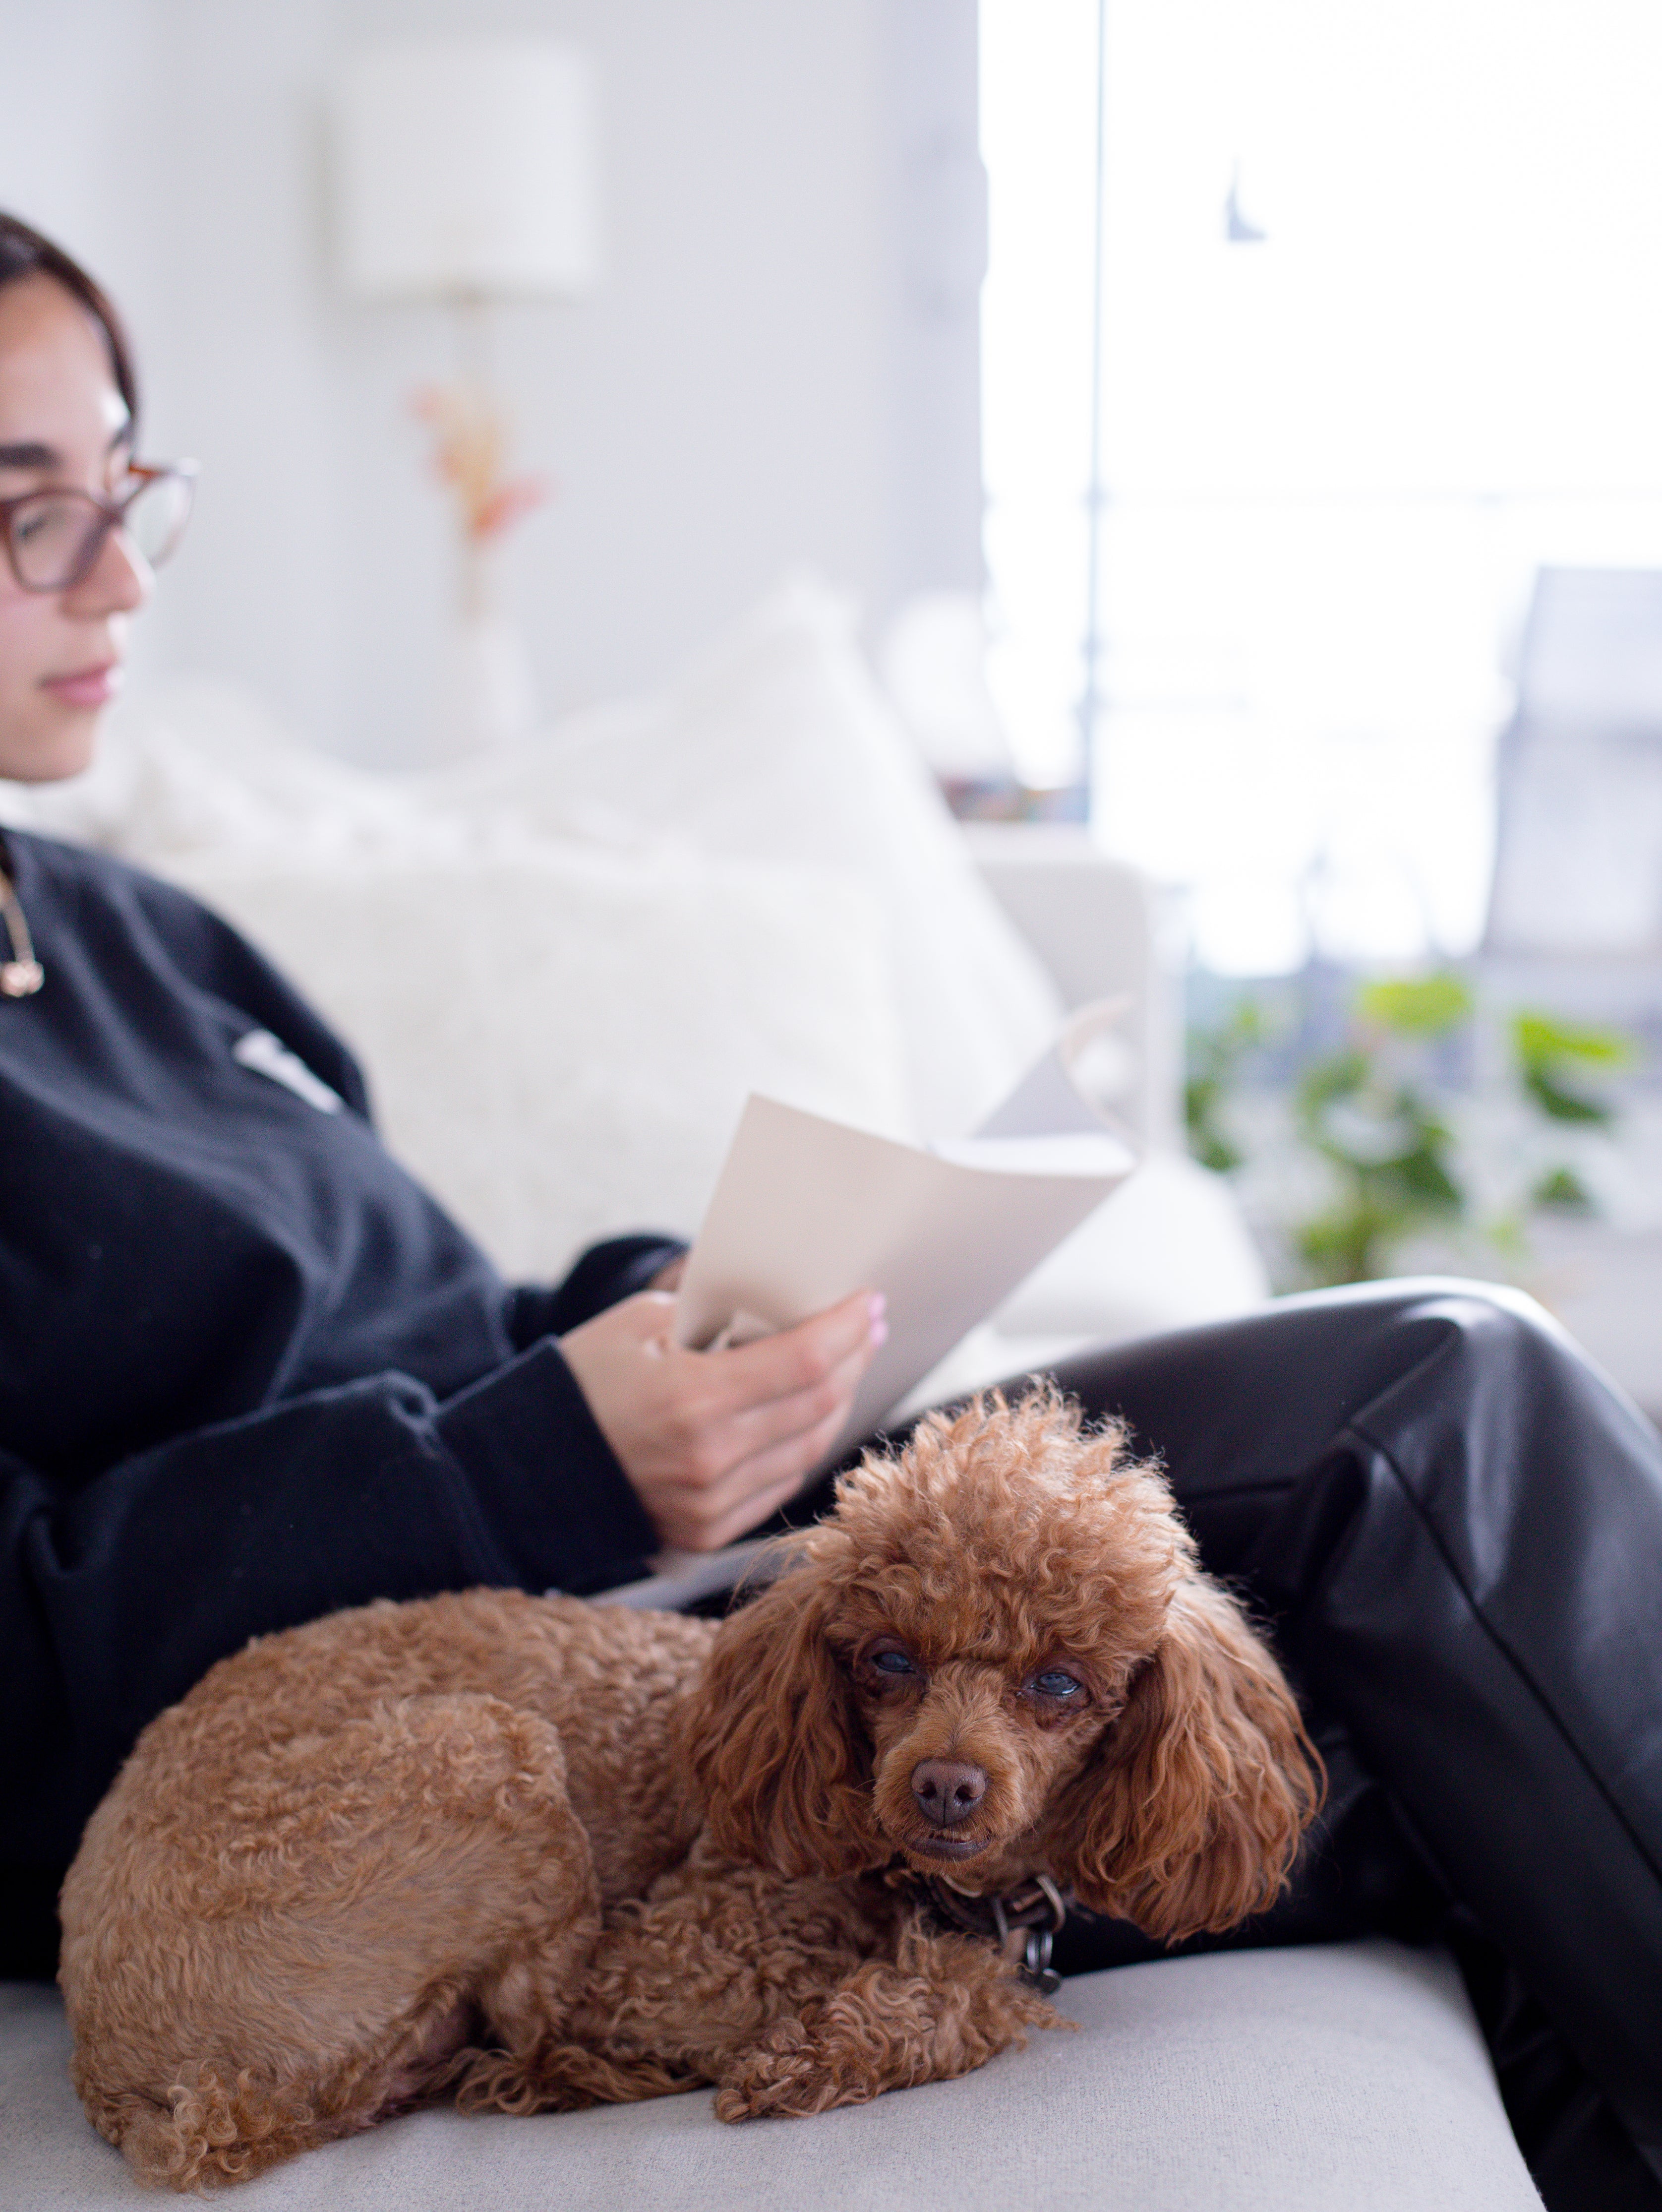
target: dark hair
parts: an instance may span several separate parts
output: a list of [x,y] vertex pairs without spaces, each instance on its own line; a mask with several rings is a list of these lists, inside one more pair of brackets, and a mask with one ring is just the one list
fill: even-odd
[[52,277],[76,299],[100,325],[107,343],[116,385],[135,423],[138,414],[138,392],[131,349],[119,316],[100,286],[64,252],[21,221],[0,210],[0,287],[36,272]]

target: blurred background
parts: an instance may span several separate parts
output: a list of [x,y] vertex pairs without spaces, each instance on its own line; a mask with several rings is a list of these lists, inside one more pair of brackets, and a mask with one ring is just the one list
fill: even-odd
[[954,180],[976,173],[976,28],[973,7],[840,0],[3,0],[8,99],[0,147],[0,202],[65,239],[104,278],[133,321],[146,376],[149,445],[198,456],[203,480],[191,550],[145,629],[151,665],[205,670],[248,683],[331,749],[367,760],[403,760],[423,733],[450,553],[407,396],[454,366],[446,318],[422,302],[361,301],[340,281],[331,98],[350,58],[382,42],[446,34],[556,36],[590,60],[595,83],[601,264],[582,297],[520,300],[505,309],[497,366],[523,460],[550,478],[555,496],[516,544],[513,581],[546,709],[579,705],[659,675],[798,562],[857,587],[875,622],[924,585],[978,587],[980,514],[975,311],[980,266],[952,236]]
[[[658,682],[792,569],[815,571],[858,595],[865,647],[960,813],[1068,822],[1157,886],[1168,957],[1188,994],[1190,1143],[1234,1184],[1282,1285],[1438,1263],[1526,1282],[1605,1346],[1651,1403],[1662,1402],[1662,1119],[1654,1089],[1662,999],[1662,29],[1645,0],[0,0],[8,88],[0,202],[63,238],[106,280],[134,322],[149,393],[146,446],[203,464],[193,540],[144,629],[140,686],[189,672],[242,686],[325,751],[373,767],[433,758],[456,597],[458,424],[411,395],[488,384],[494,489],[522,494],[492,520],[491,611],[522,658],[506,720],[549,719]],[[560,40],[585,70],[586,234],[570,270],[532,282],[381,282],[348,251],[354,70],[397,41],[510,37]]]

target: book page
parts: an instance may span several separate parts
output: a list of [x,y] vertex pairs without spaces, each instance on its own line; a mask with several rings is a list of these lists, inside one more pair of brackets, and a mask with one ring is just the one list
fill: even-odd
[[887,1297],[889,1339],[875,1358],[827,1464],[868,1434],[945,1353],[1002,1301],[1134,1168],[1134,1156],[1068,1080],[1068,1061],[1119,1009],[1083,1009],[1058,1044],[977,1136],[926,1151],[845,1126],[761,1097],[750,1097],[686,1268],[679,1296],[675,1334],[685,1345],[709,1346],[740,1316],[745,1334],[792,1326],[864,1287]]

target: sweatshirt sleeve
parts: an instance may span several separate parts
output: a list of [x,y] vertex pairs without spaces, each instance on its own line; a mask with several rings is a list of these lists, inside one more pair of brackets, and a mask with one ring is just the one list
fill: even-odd
[[84,1824],[143,1726],[217,1661],[255,1636],[379,1597],[402,1599],[482,1583],[589,1592],[637,1576],[658,1541],[553,1340],[543,1338],[482,1381],[442,1402],[409,1377],[390,1373],[319,1392],[171,1441],[109,1469],[72,1492],[0,1453],[0,1975],[39,1964],[41,1901],[49,1903]]
[[661,1270],[688,1249],[685,1242],[661,1233],[639,1233],[611,1238],[586,1249],[557,1285],[522,1285],[512,1291],[506,1320],[513,1342],[522,1347],[545,1334],[561,1334],[648,1286]]

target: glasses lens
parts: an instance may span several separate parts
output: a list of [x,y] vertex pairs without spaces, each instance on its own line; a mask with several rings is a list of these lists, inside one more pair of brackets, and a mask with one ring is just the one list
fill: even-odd
[[27,588],[46,591],[66,588],[83,568],[90,550],[106,526],[103,511],[94,501],[76,492],[45,492],[18,502],[10,514],[10,543],[18,578]]
[[147,480],[124,507],[124,529],[149,566],[160,566],[177,547],[191,514],[192,486],[188,477],[169,474]]

